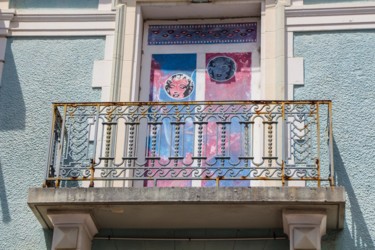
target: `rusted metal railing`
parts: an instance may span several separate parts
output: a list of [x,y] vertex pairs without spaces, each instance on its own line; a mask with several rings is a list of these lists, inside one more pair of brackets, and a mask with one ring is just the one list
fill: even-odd
[[271,185],[333,185],[332,128],[332,106],[330,101],[231,101],[227,102],[176,102],[162,103],[158,102],[122,103],[58,103],[53,105],[53,118],[48,162],[45,186],[155,186],[252,186],[264,181]]

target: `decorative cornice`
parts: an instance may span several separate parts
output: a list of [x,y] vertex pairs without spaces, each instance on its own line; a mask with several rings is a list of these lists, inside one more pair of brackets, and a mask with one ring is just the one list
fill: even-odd
[[22,12],[15,15],[14,21],[23,22],[68,22],[66,21],[73,22],[81,22],[83,21],[88,22],[97,21],[95,22],[111,21],[115,21],[115,12],[101,12],[89,13],[91,12],[85,13],[68,13],[64,14],[60,13],[26,13]]
[[337,4],[333,5],[331,4],[307,6],[289,7],[285,9],[286,22],[287,30],[292,32],[297,31],[308,31],[331,30],[343,30],[364,29],[375,28],[375,3],[369,3],[367,4]]
[[114,34],[115,26],[115,12],[109,12],[98,11],[94,12],[74,13],[56,13],[50,12],[46,13],[42,12],[17,12],[11,22],[10,27],[9,34],[13,36],[50,36],[71,35],[75,36],[96,35],[109,35]]
[[375,4],[368,4],[364,5],[350,5],[344,6],[320,5],[306,6],[290,7],[286,8],[286,17],[311,16],[326,16],[349,15],[358,15],[371,14],[375,14]]

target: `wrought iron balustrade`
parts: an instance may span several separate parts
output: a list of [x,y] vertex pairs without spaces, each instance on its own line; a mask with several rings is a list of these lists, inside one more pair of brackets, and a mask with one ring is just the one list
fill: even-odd
[[54,110],[45,186],[106,186],[110,185],[141,186],[246,186],[256,185],[261,181],[275,181],[268,184],[283,185],[307,185],[333,185],[332,130],[331,101],[231,101],[229,102],[171,102],[167,103],[145,102],[123,103],[59,103],[52,105]]

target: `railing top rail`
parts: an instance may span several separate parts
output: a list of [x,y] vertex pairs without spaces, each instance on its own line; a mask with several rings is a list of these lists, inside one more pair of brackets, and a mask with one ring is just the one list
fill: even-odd
[[72,106],[98,106],[96,105],[105,106],[128,106],[133,105],[131,106],[154,105],[212,105],[239,104],[237,105],[246,104],[259,104],[257,105],[264,104],[268,105],[271,104],[307,104],[329,104],[333,102],[330,100],[265,100],[257,100],[241,101],[235,100],[233,101],[197,101],[175,102],[151,102],[153,101],[147,102],[53,102],[52,104],[55,106],[61,106],[65,105]]
[[205,186],[218,185],[251,185],[251,181],[281,181],[283,186],[288,181],[316,182],[319,187],[321,182],[334,184],[332,121],[332,100],[250,100],[248,101],[203,101],[181,102],[89,102],[73,103],[69,102],[53,103],[54,117],[51,135],[51,148],[47,166],[46,185],[59,187],[61,181],[90,181],[89,186],[94,186],[94,182],[107,180],[116,181],[120,180],[142,185],[201,185]]

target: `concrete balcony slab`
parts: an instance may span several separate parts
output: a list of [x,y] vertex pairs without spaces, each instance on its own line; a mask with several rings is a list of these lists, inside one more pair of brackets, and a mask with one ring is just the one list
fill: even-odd
[[256,229],[283,228],[282,213],[283,209],[314,210],[314,209],[325,210],[327,214],[327,229],[342,229],[344,224],[345,202],[345,191],[343,187],[323,187],[319,188],[297,187],[247,187],[193,188],[105,188],[29,188],[28,204],[44,228],[54,228],[47,214],[52,212],[71,213],[83,211],[91,213],[97,228],[175,228],[243,228]]

